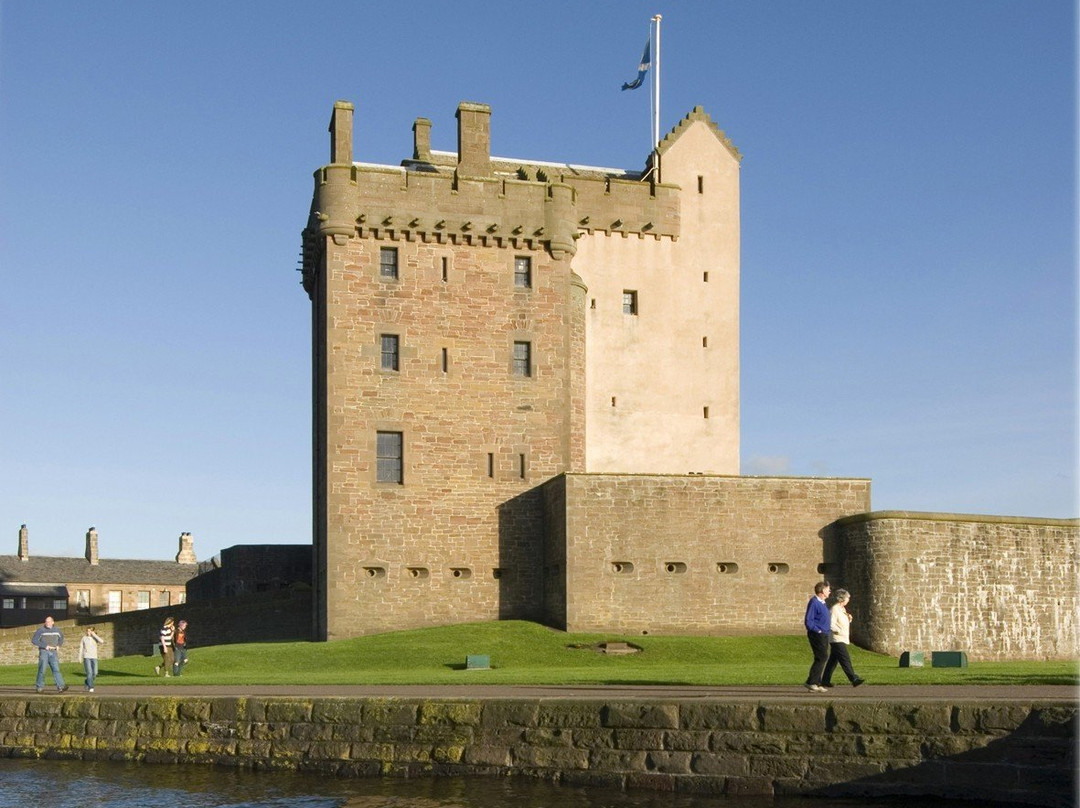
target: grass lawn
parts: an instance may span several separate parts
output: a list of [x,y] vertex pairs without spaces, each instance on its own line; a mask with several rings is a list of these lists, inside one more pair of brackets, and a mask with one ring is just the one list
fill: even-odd
[[[501,621],[388,633],[327,643],[294,642],[242,644],[192,648],[188,668],[172,685],[307,684],[580,684],[795,685],[803,683],[812,657],[805,636],[735,637],[678,637],[569,634],[524,621]],[[1078,685],[1080,678],[1077,662],[970,662],[968,668],[898,668],[898,659],[850,647],[855,671],[872,684],[1039,684]],[[152,672],[160,657],[132,656],[101,660],[98,685],[163,684]],[[37,664],[0,666],[0,685],[33,685]],[[62,672],[74,689],[82,683],[82,666],[75,661],[77,636],[62,649]],[[603,641],[632,643],[642,649],[641,653],[619,656],[600,654],[590,647]],[[466,654],[489,654],[492,670],[463,670]],[[833,681],[846,683],[839,668]],[[34,658],[28,641],[27,659]]]

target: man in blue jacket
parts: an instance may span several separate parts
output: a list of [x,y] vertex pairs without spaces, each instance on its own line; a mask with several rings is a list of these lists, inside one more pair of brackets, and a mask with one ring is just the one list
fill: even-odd
[[45,682],[45,671],[47,667],[51,670],[54,681],[58,691],[62,693],[68,689],[60,672],[58,656],[58,650],[65,640],[63,634],[59,629],[54,627],[54,621],[52,616],[46,616],[44,625],[38,628],[31,639],[31,643],[39,649],[38,669],[36,683],[36,692],[43,693]]
[[831,620],[826,601],[831,592],[828,582],[818,582],[814,588],[815,595],[809,600],[804,621],[809,641],[814,657],[805,686],[812,692],[824,693],[828,691],[822,685],[822,675],[828,659],[830,650]]

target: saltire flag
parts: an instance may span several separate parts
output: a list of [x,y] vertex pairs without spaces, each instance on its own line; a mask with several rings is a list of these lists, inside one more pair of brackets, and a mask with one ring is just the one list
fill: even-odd
[[623,84],[621,88],[623,91],[637,89],[642,85],[645,76],[651,66],[650,49],[650,42],[647,40],[638,70],[638,74],[635,80],[631,82]]

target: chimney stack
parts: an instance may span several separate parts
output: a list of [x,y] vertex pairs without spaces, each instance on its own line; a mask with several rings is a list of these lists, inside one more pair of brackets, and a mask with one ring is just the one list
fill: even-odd
[[413,128],[414,138],[414,146],[413,159],[427,162],[431,162],[430,133],[432,122],[426,118],[420,117],[415,120]]
[[329,129],[331,137],[331,163],[352,165],[353,160],[353,123],[354,105],[349,102],[340,100],[335,102]]
[[490,159],[490,125],[491,109],[488,105],[469,102],[461,102],[457,109],[458,129],[458,161],[457,172],[458,178],[487,178],[493,176]]
[[98,534],[95,527],[91,526],[86,534],[86,547],[85,556],[88,562],[92,565],[99,565],[98,546]]
[[19,531],[19,542],[18,557],[20,561],[29,561],[28,540],[28,530],[26,524],[22,524]]
[[186,564],[194,564],[198,562],[193,548],[193,539],[190,532],[182,532],[179,538],[179,550],[175,558],[177,563]]

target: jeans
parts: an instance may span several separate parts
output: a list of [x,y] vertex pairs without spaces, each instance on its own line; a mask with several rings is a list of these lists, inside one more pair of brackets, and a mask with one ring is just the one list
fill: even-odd
[[36,685],[36,690],[43,690],[45,683],[45,674],[46,668],[50,669],[57,689],[65,687],[64,679],[61,675],[58,658],[58,652],[54,650],[39,649],[39,658]]
[[87,689],[93,689],[98,670],[98,658],[84,657],[83,662],[86,676],[85,682]]
[[187,651],[185,646],[177,645],[174,649],[173,676],[180,676],[182,672],[182,669],[187,660]]

